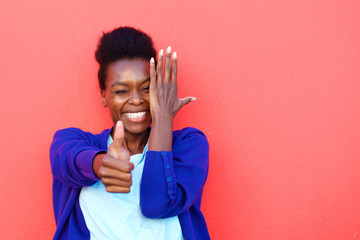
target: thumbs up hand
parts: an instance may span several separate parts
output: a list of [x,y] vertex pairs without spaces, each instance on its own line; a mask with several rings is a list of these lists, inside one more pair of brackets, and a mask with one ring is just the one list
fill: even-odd
[[105,187],[107,192],[118,193],[126,193],[130,192],[130,187],[132,184],[132,177],[131,172],[134,168],[134,164],[130,162],[130,154],[125,144],[124,137],[124,129],[122,121],[118,121],[115,128],[114,136],[113,141],[109,146],[108,150],[106,154],[98,154],[94,159],[93,164],[93,168],[95,173],[101,180]]

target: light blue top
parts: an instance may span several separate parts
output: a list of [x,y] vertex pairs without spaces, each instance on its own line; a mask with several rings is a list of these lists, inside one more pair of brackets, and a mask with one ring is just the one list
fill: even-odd
[[[79,199],[80,207],[85,219],[86,225],[90,232],[90,240],[118,239],[133,240],[137,239],[156,240],[182,240],[183,238],[178,216],[160,219],[151,219],[147,218],[142,214],[139,203],[140,199],[140,186],[146,152],[148,147],[147,142],[142,154],[138,154],[130,156],[130,161],[134,163],[135,168],[132,172],[132,179],[133,183],[131,187],[130,193],[108,193],[100,180],[93,185],[88,187],[82,187]],[[109,147],[113,140],[110,135],[107,142]]]

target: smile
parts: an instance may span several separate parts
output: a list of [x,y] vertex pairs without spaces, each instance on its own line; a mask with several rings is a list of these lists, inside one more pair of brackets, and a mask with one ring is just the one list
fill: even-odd
[[142,112],[128,113],[124,113],[125,116],[130,119],[141,119],[145,117],[148,113],[149,112],[145,112],[146,111]]

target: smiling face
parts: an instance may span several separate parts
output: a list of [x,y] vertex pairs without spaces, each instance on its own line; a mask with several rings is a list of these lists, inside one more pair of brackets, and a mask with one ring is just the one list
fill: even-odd
[[150,107],[149,97],[150,75],[149,71],[150,69],[149,61],[139,58],[134,59],[123,59],[110,64],[107,69],[105,90],[101,90],[102,102],[103,106],[108,108],[114,124],[119,120],[123,121],[125,132],[135,134],[139,134],[145,132],[148,128],[151,122]]

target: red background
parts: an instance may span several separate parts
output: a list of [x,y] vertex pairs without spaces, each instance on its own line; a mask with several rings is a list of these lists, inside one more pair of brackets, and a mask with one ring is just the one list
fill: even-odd
[[179,113],[175,120],[175,128],[194,126],[206,132],[211,148],[210,171],[204,193],[202,207],[212,239],[281,240],[332,240],[358,239],[360,235],[360,80],[360,2],[355,0],[303,1],[230,0],[226,1],[185,0],[179,1],[107,1],[85,0],[69,1],[0,1],[0,48],[1,160],[0,225],[1,239],[51,239],[56,227],[52,211],[51,188],[52,181],[48,153],[52,136],[57,129],[74,126],[94,133],[112,125],[108,113],[101,105],[96,75],[98,67],[94,59],[94,51],[100,34],[119,26],[130,25],[141,29],[152,36],[158,50],[171,45],[179,57],[179,93],[181,97],[190,95],[199,98]]

